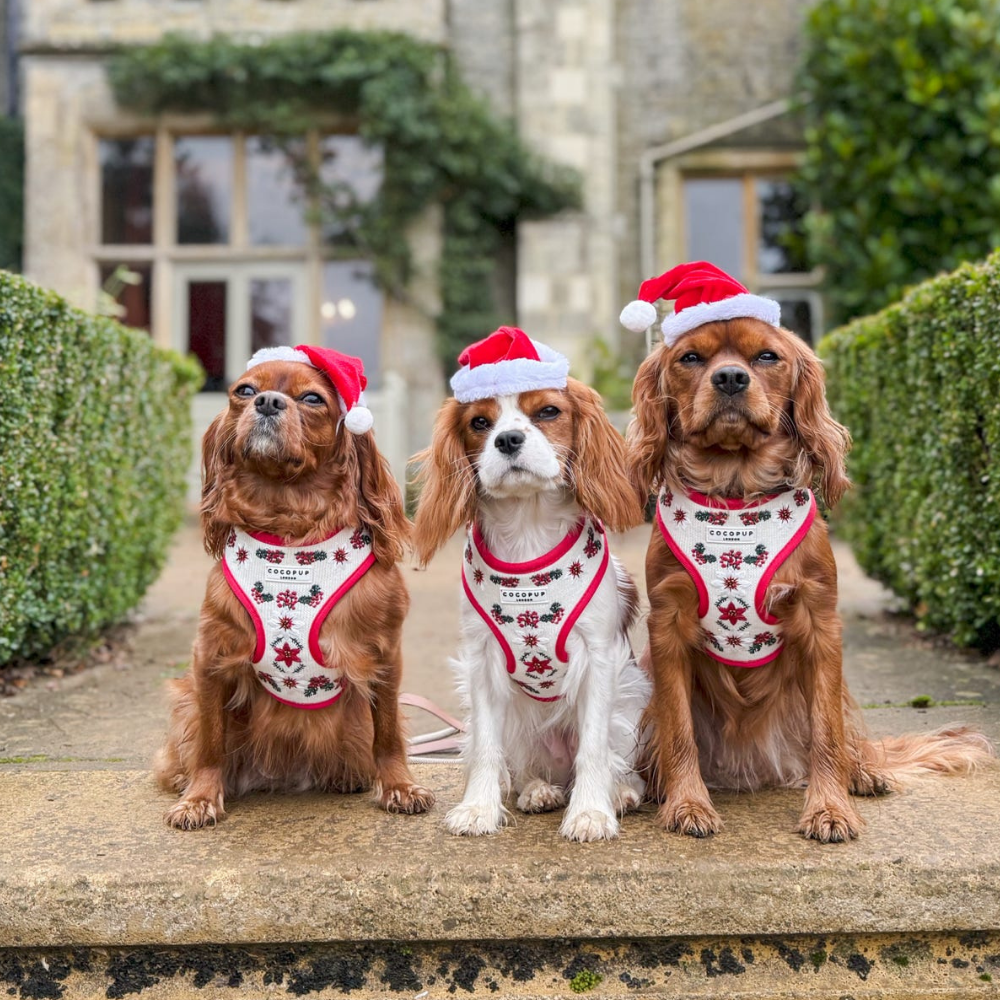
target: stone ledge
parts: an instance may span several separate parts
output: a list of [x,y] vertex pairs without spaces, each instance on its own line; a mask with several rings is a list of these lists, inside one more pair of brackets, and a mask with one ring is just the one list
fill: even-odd
[[[442,827],[442,815],[461,795],[461,770],[453,765],[419,765],[419,780],[438,790],[439,803],[427,817],[388,816],[375,808],[366,796],[257,796],[231,804],[230,816],[216,828],[186,834],[163,826],[162,814],[169,801],[145,771],[0,768],[0,800],[10,804],[0,820],[0,947],[263,945],[285,942],[444,941],[567,938],[596,939],[994,931],[1000,927],[1000,770],[960,779],[927,779],[899,795],[858,803],[867,825],[860,840],[843,846],[808,843],[792,832],[801,806],[801,792],[785,791],[715,797],[727,829],[705,842],[663,833],[654,825],[651,806],[625,819],[618,842],[574,845],[557,837],[559,815],[520,817],[516,825],[489,839],[452,838]],[[922,720],[929,726],[948,721],[931,710]]]

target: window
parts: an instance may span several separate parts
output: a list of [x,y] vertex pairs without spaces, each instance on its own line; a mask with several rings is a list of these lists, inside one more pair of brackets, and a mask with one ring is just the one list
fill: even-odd
[[[205,390],[223,390],[242,370],[248,356],[261,347],[305,342],[326,344],[363,358],[371,385],[378,386],[381,370],[380,348],[383,306],[370,261],[363,260],[307,182],[307,169],[316,168],[323,183],[321,191],[339,210],[361,207],[375,196],[382,182],[383,154],[354,135],[309,135],[289,145],[260,135],[171,133],[164,129],[157,134],[97,139],[102,194],[99,231],[94,256],[96,278],[104,294],[117,302],[124,322],[159,333],[159,340],[198,358],[206,372]],[[151,294],[161,279],[166,286]]]
[[231,197],[233,186],[233,141],[227,136],[200,136],[196,137],[177,137],[174,146],[174,160],[176,183],[176,219],[178,244],[228,244],[230,235]]
[[781,304],[782,324],[813,344],[823,330],[822,300],[818,290],[819,274],[808,269],[804,256],[804,236],[802,222],[805,211],[786,175],[746,172],[737,174],[688,175],[683,178],[684,260],[710,260],[754,291],[775,299]]
[[153,166],[155,142],[151,135],[123,140],[102,140],[99,145],[102,193],[101,237],[104,244],[152,244],[153,198]]

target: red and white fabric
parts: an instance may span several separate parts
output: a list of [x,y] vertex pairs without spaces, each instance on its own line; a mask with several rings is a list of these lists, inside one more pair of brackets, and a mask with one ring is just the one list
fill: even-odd
[[658,496],[656,521],[666,543],[696,584],[704,640],[703,651],[715,660],[731,666],[752,668],[768,664],[781,653],[783,646],[781,623],[766,608],[766,592],[775,572],[804,539],[816,515],[816,501],[810,489],[787,490],[748,504],[740,500],[720,500],[698,493],[674,494],[665,487]]
[[466,596],[496,638],[505,655],[508,676],[524,693],[538,701],[555,701],[562,697],[568,661],[566,642],[570,631],[586,610],[610,563],[609,550],[603,526],[595,519],[586,516],[554,549],[533,560],[513,564],[494,557],[476,525],[470,529],[463,557],[463,585]]
[[451,377],[450,384],[455,398],[462,403],[541,389],[566,389],[569,363],[566,357],[545,345],[531,339],[521,329],[503,326],[486,338],[466,348],[460,355],[458,361],[462,367]]
[[316,709],[331,705],[343,692],[343,678],[338,666],[325,663],[319,640],[320,629],[333,608],[375,562],[370,533],[365,528],[345,528],[313,544],[290,546],[275,536],[231,529],[221,564],[227,582],[252,619],[257,641],[252,659],[260,683],[276,700],[299,708]]
[[365,406],[364,389],[368,386],[361,359],[331,349],[306,345],[299,345],[295,347],[283,346],[263,348],[257,351],[248,362],[246,367],[248,371],[260,364],[272,361],[280,361],[302,363],[322,371],[327,375],[337,394],[344,425],[350,432],[357,434],[368,432],[373,426],[373,413]]
[[658,314],[653,303],[658,300],[674,301],[674,311],[662,320],[661,329],[664,342],[672,347],[682,335],[706,323],[741,318],[755,318],[774,326],[780,324],[780,304],[775,300],[753,294],[737,280],[709,262],[697,261],[678,265],[659,276],[641,283],[637,299],[625,306],[620,315],[622,325],[633,332],[642,333],[656,322]]

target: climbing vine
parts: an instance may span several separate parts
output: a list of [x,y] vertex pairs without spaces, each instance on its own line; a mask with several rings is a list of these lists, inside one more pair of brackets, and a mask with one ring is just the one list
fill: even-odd
[[119,104],[146,113],[211,111],[223,126],[269,135],[292,155],[293,140],[327,119],[350,122],[363,140],[383,150],[383,181],[375,199],[362,203],[345,186],[327,186],[312,172],[308,185],[325,217],[335,219],[339,245],[346,242],[373,261],[378,284],[388,293],[403,299],[413,266],[404,231],[431,204],[441,204],[444,217],[444,245],[440,260],[441,311],[437,319],[439,353],[443,363],[453,365],[459,349],[499,325],[492,302],[491,281],[496,251],[519,218],[545,216],[580,205],[579,181],[573,172],[546,162],[526,147],[510,124],[499,120],[463,81],[446,50],[399,33],[341,30],[329,33],[284,36],[259,44],[220,36],[204,41],[169,35],[153,46],[122,49],[111,58],[108,74]]

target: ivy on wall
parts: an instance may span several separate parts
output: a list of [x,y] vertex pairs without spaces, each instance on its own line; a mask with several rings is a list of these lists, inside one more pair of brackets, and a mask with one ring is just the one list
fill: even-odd
[[374,262],[377,281],[386,292],[404,300],[413,262],[404,234],[408,225],[430,205],[441,204],[444,216],[444,241],[439,274],[442,308],[437,320],[439,353],[443,363],[453,367],[459,349],[511,318],[495,316],[491,285],[495,255],[504,237],[520,218],[546,216],[580,205],[579,180],[573,172],[544,161],[525,146],[511,124],[498,120],[461,78],[446,50],[399,33],[340,30],[329,33],[284,36],[258,44],[222,36],[203,41],[172,35],[150,47],[120,49],[110,60],[109,76],[120,105],[151,115],[167,112],[210,112],[226,127],[271,135],[280,143],[317,126],[317,117],[347,117],[364,140],[383,149],[384,177],[378,196],[368,204],[356,201],[342,188],[326,189],[314,174],[310,180],[323,212],[334,217],[346,239]]

